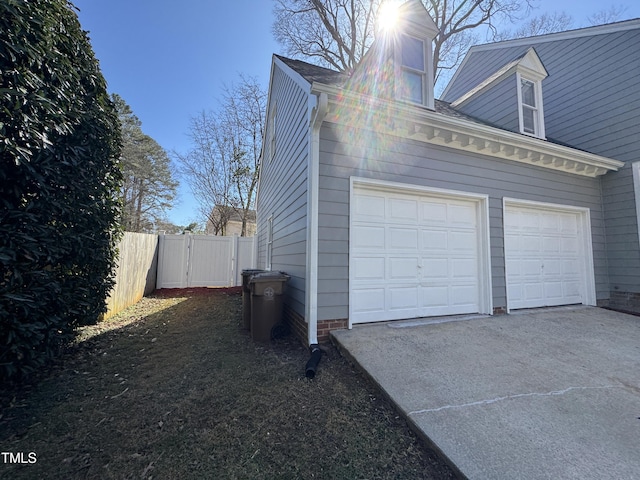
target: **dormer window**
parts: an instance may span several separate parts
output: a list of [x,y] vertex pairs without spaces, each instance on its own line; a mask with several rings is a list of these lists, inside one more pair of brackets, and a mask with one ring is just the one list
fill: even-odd
[[519,118],[520,131],[521,133],[541,138],[545,138],[544,126],[542,110],[542,105],[541,82],[529,79],[518,73],[517,78],[519,86],[518,92]]
[[[392,46],[393,66],[393,94],[396,99],[434,110],[434,75],[432,61],[433,40],[438,33],[438,29],[421,0],[408,0],[403,4],[399,5],[394,17],[395,21],[392,27],[388,26],[380,31],[380,37],[375,40],[385,47]],[[384,78],[385,82],[392,79]],[[376,62],[378,57],[372,57]]]
[[[500,92],[500,99],[504,98],[504,104],[500,106],[509,112],[508,119],[503,125],[498,120],[505,117],[500,111],[501,118],[483,117],[487,120],[509,130],[545,140],[545,128],[543,108],[542,83],[548,74],[534,49],[530,48],[525,54],[504,65],[490,76],[451,103],[452,107],[459,109],[464,113],[481,117],[485,113],[496,109],[486,108],[487,102],[482,96],[496,100],[496,92]],[[506,93],[502,86],[509,88]],[[499,90],[493,90],[499,86]]]
[[400,97],[404,100],[424,105],[426,81],[426,72],[425,45],[423,40],[407,35],[401,35],[400,44],[401,70],[401,82]]

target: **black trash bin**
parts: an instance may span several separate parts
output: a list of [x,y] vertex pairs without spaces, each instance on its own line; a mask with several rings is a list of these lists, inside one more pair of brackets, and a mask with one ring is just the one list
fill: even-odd
[[265,272],[252,275],[249,280],[251,295],[251,335],[253,340],[259,342],[267,342],[271,340],[272,336],[272,329],[282,321],[282,298],[285,288],[285,284],[289,280],[290,276],[281,272]]
[[249,281],[252,275],[266,272],[265,270],[257,269],[242,269],[242,280],[243,314],[243,326],[245,330],[250,330],[251,324],[251,290],[249,285]]

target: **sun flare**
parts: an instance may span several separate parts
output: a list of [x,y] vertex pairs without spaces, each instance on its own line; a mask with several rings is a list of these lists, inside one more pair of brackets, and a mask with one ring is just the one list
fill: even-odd
[[400,2],[392,0],[386,0],[380,7],[378,14],[377,20],[378,28],[382,31],[390,31],[394,29],[397,25],[399,18],[399,8]]

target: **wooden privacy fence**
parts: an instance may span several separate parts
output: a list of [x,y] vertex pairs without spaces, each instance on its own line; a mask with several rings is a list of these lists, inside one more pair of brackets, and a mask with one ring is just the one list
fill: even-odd
[[241,273],[243,269],[253,268],[254,262],[254,247],[255,237],[242,237],[234,236],[230,237],[201,235],[160,235],[158,250],[158,267],[156,288],[219,287],[238,286],[242,284]]
[[149,234],[125,232],[118,246],[119,253],[118,264],[116,271],[115,285],[107,299],[107,311],[103,318],[107,318],[114,315],[141,299],[145,295],[151,293],[156,287],[157,256],[158,236]]

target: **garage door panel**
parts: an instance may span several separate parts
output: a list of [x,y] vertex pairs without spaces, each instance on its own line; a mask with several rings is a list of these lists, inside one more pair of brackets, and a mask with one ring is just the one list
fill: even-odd
[[527,302],[528,307],[530,307],[544,301],[544,287],[542,283],[537,282],[535,283],[525,283],[523,291],[524,293],[523,300]]
[[562,263],[562,273],[565,275],[572,275],[578,278],[581,274],[581,269],[580,262],[576,259],[571,259],[569,260],[564,260]]
[[417,223],[418,219],[418,202],[412,199],[398,198],[392,198],[394,197],[388,199],[389,205],[389,214],[386,220],[390,222],[405,223]]
[[537,253],[541,251],[542,239],[538,236],[524,235],[520,237],[519,244],[522,253],[526,254],[529,253]]
[[454,259],[450,261],[451,267],[451,274],[452,280],[469,279],[478,279],[478,273],[477,262],[475,258],[469,258],[467,259]]
[[447,205],[441,202],[427,202],[425,201],[421,203],[421,215],[420,222],[422,225],[433,226],[443,226],[447,224]]
[[581,291],[581,286],[580,282],[564,282],[563,286],[566,297],[572,297],[579,302],[581,298],[580,289]]
[[388,288],[389,296],[389,309],[397,311],[397,310],[416,309],[418,308],[418,287],[413,285],[405,285],[401,286]]
[[362,194],[355,198],[354,201],[353,213],[355,218],[359,220],[384,222],[385,215],[386,201],[385,197],[382,195]]
[[385,288],[363,288],[352,291],[352,308],[355,313],[372,312],[381,312],[385,311]]
[[352,241],[355,248],[360,249],[372,249],[378,251],[385,248],[385,228],[382,226],[372,226],[354,225],[351,227],[352,233]]
[[544,236],[542,239],[542,251],[546,253],[546,254],[551,253],[560,253],[561,249],[562,239],[556,236],[550,237],[552,236]]
[[422,245],[424,250],[431,251],[437,251],[446,252],[448,245],[448,234],[446,230],[425,230],[427,229],[421,231]]
[[541,220],[540,225],[540,231],[544,233],[550,232],[551,233],[560,232],[560,222],[559,215],[555,214],[543,214],[539,216]]
[[417,282],[418,274],[419,257],[388,257],[389,271],[389,275],[388,280],[405,280],[410,279]]
[[426,281],[433,282],[434,280],[443,281],[448,280],[449,276],[449,262],[447,258],[422,258],[422,274]]
[[475,255],[477,248],[477,233],[475,231],[451,231],[448,236],[449,242],[449,248],[453,251]]
[[417,228],[410,229],[394,227],[389,227],[389,248],[394,249],[399,249],[404,250],[408,249],[413,250],[417,250],[419,246],[418,237],[419,239],[419,232]]
[[475,228],[477,225],[477,214],[475,205],[458,205],[454,204],[449,206],[449,216],[448,216],[450,225],[455,226],[462,226],[470,228]]
[[385,263],[385,259],[380,257],[357,257],[352,259],[351,263],[351,267],[353,270],[353,277],[356,281],[371,280],[384,281],[386,277]]
[[470,284],[465,285],[452,286],[450,290],[450,303],[457,307],[463,307],[467,306],[476,305],[478,302],[477,294],[478,292],[474,285]]
[[518,225],[518,229],[523,232],[531,231],[538,232],[540,229],[540,219],[538,214],[529,212],[521,212],[517,217]]
[[422,307],[429,309],[439,308],[440,309],[446,309],[449,305],[449,290],[448,286],[428,286],[420,288],[422,303]]
[[576,252],[579,248],[577,236],[573,238],[563,238],[560,243],[560,247],[561,253],[572,253]]
[[556,261],[548,261],[544,262],[543,267],[543,272],[544,276],[549,277],[555,276],[556,277],[562,278],[563,274],[563,262],[560,260]]

